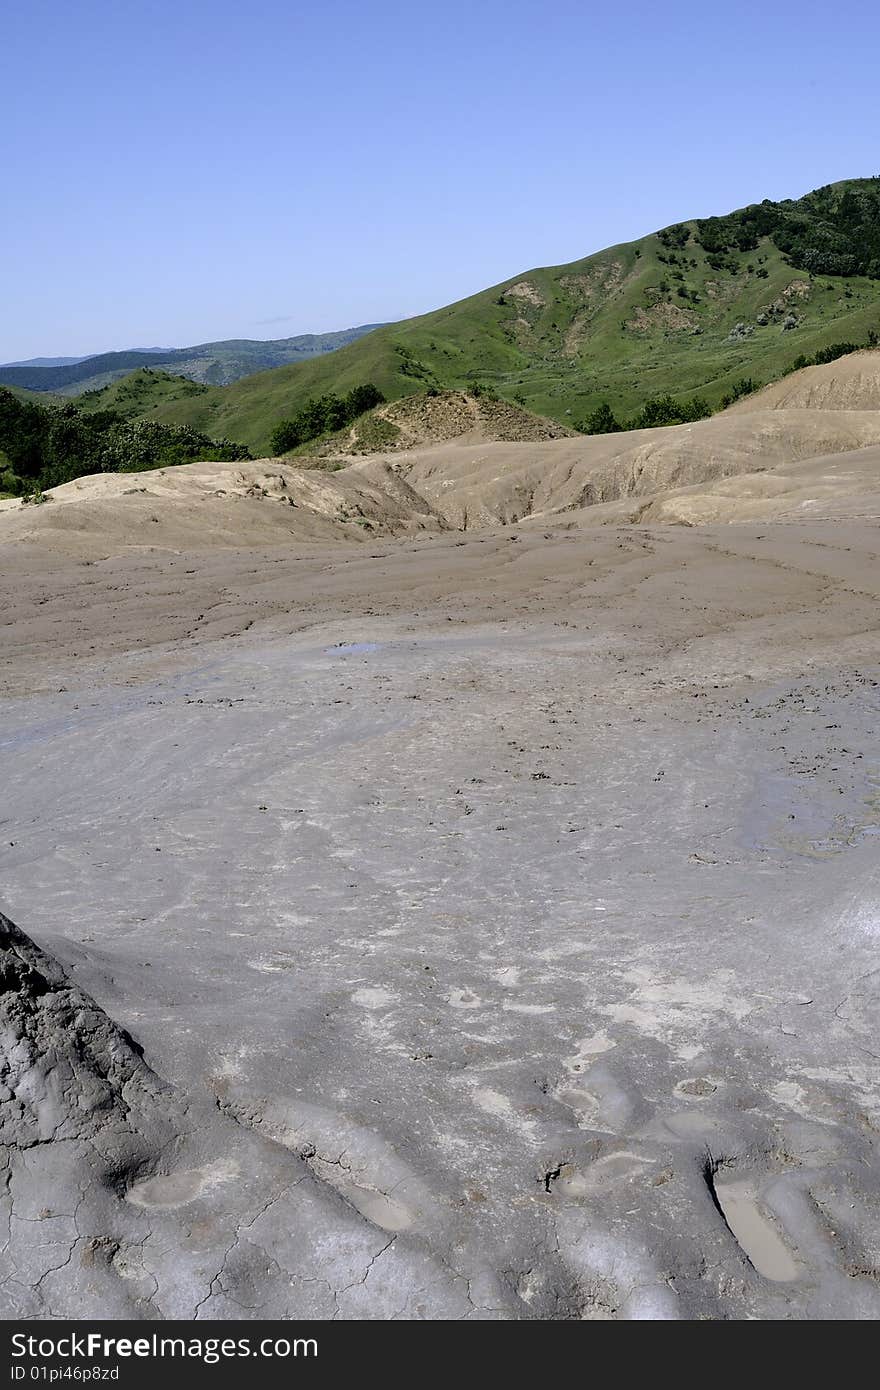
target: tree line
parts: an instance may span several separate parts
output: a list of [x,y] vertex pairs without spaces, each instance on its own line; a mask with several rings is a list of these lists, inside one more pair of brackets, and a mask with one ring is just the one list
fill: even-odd
[[630,420],[621,422],[615,416],[608,402],[604,401],[582,422],[576,426],[581,432],[587,434],[602,434],[686,423],[706,418],[712,414],[712,409],[704,398],[696,396],[687,401],[677,399],[668,393],[651,397]]
[[23,497],[91,473],[136,471],[176,465],[199,460],[236,461],[251,458],[249,449],[228,439],[215,440],[186,426],[168,425],[149,420],[129,420],[113,410],[85,414],[72,403],[49,407],[19,397],[0,386],[0,492]]

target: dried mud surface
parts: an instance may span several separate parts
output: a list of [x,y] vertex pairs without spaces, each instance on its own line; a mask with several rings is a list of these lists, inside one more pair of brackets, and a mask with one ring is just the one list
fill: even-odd
[[876,1318],[880,1312],[880,1215],[877,931],[880,924],[877,607],[879,530],[869,514],[822,521],[800,511],[796,520],[693,527],[524,525],[504,530],[365,537],[356,546],[318,535],[247,547],[97,543],[85,533],[14,534],[3,548],[1,832],[4,1042],[0,1126],[5,1162],[1,1274],[5,1316],[428,1318]]

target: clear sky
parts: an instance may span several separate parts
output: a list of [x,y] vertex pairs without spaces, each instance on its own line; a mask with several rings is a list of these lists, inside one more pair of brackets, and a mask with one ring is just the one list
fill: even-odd
[[307,0],[28,0],[5,7],[0,42],[3,142],[0,360],[327,330],[427,311],[537,265],[565,262],[685,217],[721,212],[764,197],[794,196],[828,181],[880,172],[877,87],[880,13],[876,0],[703,0],[525,3],[521,0]]

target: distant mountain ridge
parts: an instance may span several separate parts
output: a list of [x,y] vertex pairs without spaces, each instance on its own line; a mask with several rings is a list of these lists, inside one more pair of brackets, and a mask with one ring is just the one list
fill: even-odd
[[0,371],[10,368],[43,368],[60,367],[73,365],[85,360],[85,357],[37,357],[34,358],[0,364]]
[[[38,368],[61,367],[73,365],[86,361],[98,355],[94,353],[88,353],[79,356],[39,357],[0,363],[0,372],[10,368]],[[156,347],[154,348],[139,348],[120,350],[126,352],[140,352],[154,354],[168,353],[176,350]]]
[[102,387],[141,367],[147,366],[205,384],[226,385],[255,373],[322,355],[348,345],[382,325],[370,324],[325,334],[304,334],[276,340],[224,340],[175,349],[149,348],[102,353],[82,358],[37,358],[30,361],[0,365],[0,384],[35,391],[73,396]]

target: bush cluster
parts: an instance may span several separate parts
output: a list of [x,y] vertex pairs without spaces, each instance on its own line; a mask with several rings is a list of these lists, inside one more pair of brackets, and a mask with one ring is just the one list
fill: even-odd
[[0,387],[0,491],[26,496],[87,474],[99,472],[126,472],[168,466],[199,460],[242,460],[251,457],[246,447],[227,439],[215,440],[186,426],[167,425],[147,420],[127,420],[113,410],[84,414],[72,402],[56,408],[17,398],[12,392]]
[[814,274],[842,276],[864,275],[871,278],[880,278],[880,180],[873,179],[854,186],[839,188],[824,186],[795,201],[775,202],[767,200],[724,217],[713,217],[697,222],[696,239],[708,254],[709,264],[718,269],[734,269],[737,263],[730,261],[731,253],[755,250],[761,237],[768,237],[788,258],[792,265]]
[[297,414],[278,423],[271,434],[271,446],[274,454],[282,454],[324,434],[331,433],[343,428],[357,418],[385,400],[383,393],[371,382],[356,387],[343,397],[330,393],[309,401]]
[[710,405],[702,398],[696,396],[688,400],[679,400],[667,393],[650,398],[630,421],[622,422],[617,420],[607,402],[602,402],[578,427],[584,434],[606,434],[615,432],[687,423],[706,418],[712,413]]

